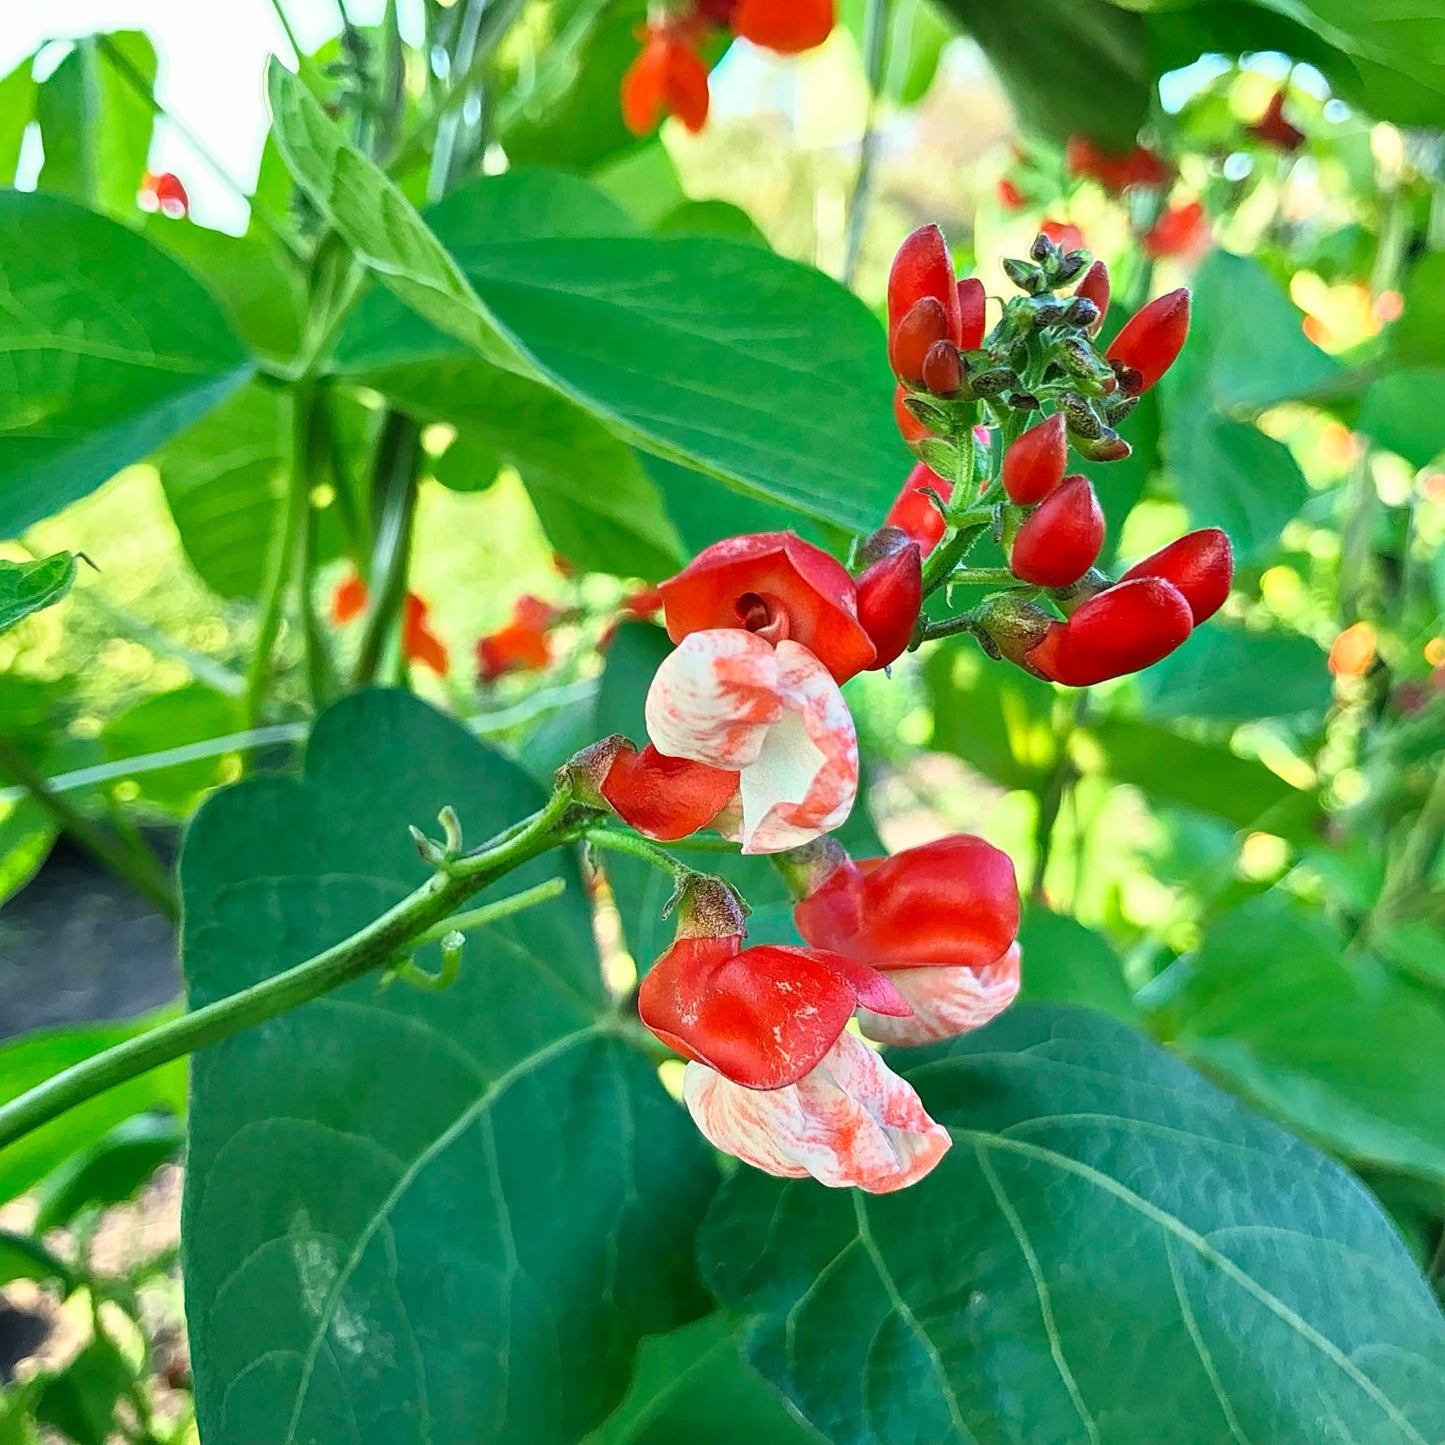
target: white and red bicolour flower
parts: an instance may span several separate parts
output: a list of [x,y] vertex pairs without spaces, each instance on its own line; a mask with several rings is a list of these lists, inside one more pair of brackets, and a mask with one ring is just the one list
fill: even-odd
[[955,835],[881,859],[843,861],[793,910],[796,926],[808,945],[838,952],[884,972],[910,1007],[909,1015],[883,1014],[862,1002],[859,1023],[866,1036],[883,1043],[920,1044],[960,1034],[984,1025],[1010,1004],[1019,988],[1020,949],[1015,941],[1019,920],[1019,897],[1012,864],[1008,856],[976,836]]
[[[679,838],[711,822],[741,840],[745,853],[775,852],[807,842],[846,820],[856,795],[858,778],[857,734],[838,685],[862,670],[886,666],[908,645],[921,601],[921,563],[918,548],[905,538],[874,562],[857,584],[833,557],[790,533],[760,533],[732,538],[705,549],[683,572],[661,584],[659,591],[669,634],[679,647],[660,666],[649,692],[646,709],[650,748],[617,754],[613,772],[601,784],[602,795],[624,821],[655,838]],[[736,785],[726,807],[704,816],[723,784],[719,774],[731,775]]]
[[830,950],[767,945],[744,948],[741,915],[730,893],[715,882],[694,884],[680,906],[679,936],[645,978],[639,991],[639,1017],[660,1039],[689,1060],[683,1095],[699,1127],[715,1145],[768,1172],[792,1178],[811,1174],[826,1184],[882,1192],[903,1187],[926,1174],[949,1147],[949,1135],[928,1117],[913,1089],[845,1028],[859,1006],[884,1017],[908,1013],[908,1005],[882,972]]

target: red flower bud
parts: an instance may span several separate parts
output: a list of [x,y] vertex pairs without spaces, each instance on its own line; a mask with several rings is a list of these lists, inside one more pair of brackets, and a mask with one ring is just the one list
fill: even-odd
[[738,774],[688,760],[668,757],[649,744],[640,753],[628,743],[617,752],[598,790],[620,819],[645,836],[666,842],[686,837],[707,826],[731,802],[738,789]]
[[1041,641],[1026,653],[1024,663],[1048,679],[1074,687],[1088,686],[1146,668],[1176,649],[1189,636],[1193,623],[1189,604],[1176,586],[1157,578],[1142,578],[1120,583],[1090,599],[1065,622],[1051,624]]
[[912,306],[923,297],[932,297],[943,307],[947,320],[946,337],[958,345],[962,344],[963,334],[959,295],[952,260],[941,230],[935,225],[927,225],[913,232],[901,245],[892,264],[888,284],[888,316],[890,336]]
[[1216,527],[1191,532],[1134,565],[1120,580],[1126,582],[1145,577],[1159,578],[1172,584],[1187,600],[1196,626],[1215,614],[1228,596],[1233,576],[1232,544],[1226,533]]
[[1190,294],[1187,288],[1181,288],[1157,298],[1144,306],[1126,323],[1107,351],[1107,358],[1125,370],[1121,381],[1124,388],[1136,395],[1153,387],[1177,359],[1187,336],[1190,318]]
[[696,133],[705,126],[709,108],[708,68],[681,31],[659,26],[648,28],[644,49],[625,74],[621,86],[621,105],[624,122],[633,135],[648,135],[666,114],[675,114],[689,131]]
[[402,649],[407,661],[424,664],[440,676],[445,676],[449,669],[449,653],[445,645],[429,627],[427,605],[421,597],[409,591],[404,598],[402,625]]
[[996,197],[1003,208],[1010,211],[1021,209],[1025,203],[1025,197],[1015,182],[1007,177],[1001,177],[996,184]]
[[902,437],[909,445],[927,438],[932,435],[928,427],[911,412],[905,404],[910,391],[906,385],[900,384],[895,391],[894,404],[894,415]]
[[978,350],[982,345],[986,327],[986,294],[983,282],[974,276],[957,280],[957,287],[960,321],[960,333],[957,344],[963,351]]
[[903,532],[898,532],[896,549],[871,564],[858,579],[858,620],[874,644],[878,655],[868,670],[878,670],[892,663],[905,651],[912,637],[922,603],[921,550],[916,542],[905,540]]
[[1019,505],[1031,505],[1040,502],[1058,487],[1066,471],[1068,447],[1065,414],[1057,412],[1021,434],[1005,452],[1002,467],[1003,485],[1010,500]]
[[1011,570],[1023,581],[1052,588],[1066,588],[1079,580],[1092,566],[1102,547],[1105,529],[1104,516],[1091,482],[1080,474],[1066,478],[1023,523],[1016,536],[1011,553]]
[[911,471],[885,519],[885,526],[900,529],[916,542],[922,555],[927,556],[944,536],[946,524],[938,506],[924,492],[925,487],[934,491],[946,502],[952,497],[953,485],[920,461]]
[[1069,139],[1066,150],[1066,168],[1071,175],[1096,179],[1108,192],[1117,194],[1132,186],[1163,187],[1172,177],[1172,168],[1160,157],[1138,144],[1123,155],[1105,152],[1086,137],[1074,136]]
[[342,626],[357,618],[365,611],[369,597],[367,584],[358,571],[353,569],[336,587],[332,595],[330,611],[333,625]]
[[929,391],[940,396],[953,396],[961,389],[963,375],[959,350],[951,341],[939,340],[932,345],[924,357],[922,369],[922,381]]
[[824,44],[834,27],[835,19],[834,0],[737,0],[728,23],[737,35],[755,44],[781,54],[797,54]]
[[949,324],[942,303],[929,295],[916,301],[891,330],[889,338],[889,359],[894,372],[901,380],[917,385],[923,381],[924,358],[935,343],[946,340]]
[[1108,269],[1103,261],[1095,260],[1086,271],[1074,294],[1093,302],[1098,309],[1099,319],[1088,329],[1091,335],[1096,334],[1102,325],[1110,304],[1111,292]]
[[1075,224],[1046,218],[1040,225],[1039,232],[1053,242],[1061,251],[1068,252],[1084,248],[1084,237],[1080,228]]
[[1274,94],[1260,119],[1245,128],[1249,133],[1263,143],[1286,154],[1292,154],[1304,145],[1306,138],[1304,132],[1287,120],[1283,113],[1286,91],[1282,89]]

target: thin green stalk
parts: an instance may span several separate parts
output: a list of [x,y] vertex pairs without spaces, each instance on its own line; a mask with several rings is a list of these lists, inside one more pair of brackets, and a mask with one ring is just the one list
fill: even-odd
[[603,826],[589,828],[583,835],[586,842],[600,849],[622,853],[639,858],[676,879],[680,878],[695,871],[662,849],[633,833],[626,833]]
[[965,522],[932,553],[925,564],[923,575],[923,590],[925,597],[953,580],[955,571],[975,545],[989,529],[993,519],[968,522],[966,513]]
[[357,688],[373,683],[404,601],[416,498],[416,480],[421,458],[420,427],[412,417],[393,410],[386,417],[376,455],[373,488],[373,510],[377,520],[369,580],[369,604],[364,623],[361,646],[353,681]]
[[491,925],[513,915],[552,900],[565,892],[566,882],[561,878],[555,878],[489,904],[450,917],[419,934],[413,941],[411,947],[418,949],[433,942],[439,942],[452,933],[465,933]]
[[310,497],[326,473],[328,438],[324,417],[325,397],[317,383],[300,382],[293,392],[292,441],[292,467],[296,485],[303,497],[303,524],[294,557],[292,585],[300,615],[308,688],[314,710],[321,711],[339,691],[327,641],[312,603],[315,577],[317,516]]
[[1036,864],[1030,891],[1030,901],[1037,906],[1045,897],[1045,876],[1052,856],[1058,822],[1065,801],[1077,781],[1078,774],[1069,748],[1075,733],[1085,722],[1089,693],[1082,691],[1077,694],[1070,719],[1059,739],[1058,758],[1039,796],[1039,810],[1034,829],[1034,849]]
[[1032,584],[1022,583],[1008,567],[973,568],[966,567],[957,570],[945,579],[945,583],[950,586],[969,585],[981,585],[997,587],[1028,586]]
[[172,921],[177,919],[179,910],[174,887],[165,867],[140,838],[129,843],[96,823],[66,798],[54,790],[41,772],[17,746],[0,736],[0,770],[25,789],[63,831],[113,873],[130,883]]
[[860,142],[859,162],[848,210],[841,281],[851,288],[854,284],[861,256],[869,207],[871,202],[878,140],[878,115],[881,96],[890,4],[888,0],[867,0],[864,23],[863,48],[864,72],[870,91],[864,130]]
[[451,859],[420,887],[357,933],[276,976],[171,1021],[78,1063],[0,1107],[0,1150],[85,1101],[157,1067],[285,1013],[410,953],[416,939],[451,916],[472,895],[540,854],[571,841],[579,830],[566,821],[572,793],[566,785],[513,836],[491,851]]

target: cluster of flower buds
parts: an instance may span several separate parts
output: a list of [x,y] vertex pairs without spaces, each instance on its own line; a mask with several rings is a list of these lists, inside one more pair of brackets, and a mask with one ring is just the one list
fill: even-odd
[[[417,594],[409,591],[404,598],[401,635],[402,651],[408,662],[425,665],[441,677],[449,672],[450,659],[447,647],[431,628],[428,604]],[[359,618],[367,610],[369,592],[365,579],[354,569],[334,589],[331,600],[330,613],[333,624],[339,628]]]
[[137,204],[144,212],[158,212],[170,219],[183,219],[188,215],[189,205],[188,195],[182,182],[175,174],[168,172],[157,173],[145,172],[137,196]]
[[980,1028],[1011,1002],[1019,987],[1019,896],[1008,856],[976,837],[954,836],[886,858],[855,862],[831,841],[800,851],[783,863],[802,896],[793,914],[805,946],[745,946],[745,923],[732,892],[717,879],[694,879],[683,889],[676,940],[648,972],[639,992],[639,1016],[660,1039],[688,1059],[683,1096],[700,1129],[715,1145],[767,1172],[881,1193],[903,1188],[930,1172],[950,1146],[949,1133],[930,1119],[912,1087],[846,1026],[855,1016],[863,1036],[889,1044],[919,1044]]
[[[1092,463],[1119,460],[1130,451],[1115,427],[1178,358],[1189,328],[1189,293],[1182,288],[1143,305],[1101,354],[1094,340],[1110,303],[1109,272],[1079,249],[1065,250],[1052,235],[1040,234],[1027,260],[1005,260],[1005,271],[1024,294],[1007,302],[997,325],[985,336],[980,284],[955,278],[945,242],[936,227],[924,227],[905,240],[895,261],[889,287],[890,355],[900,383],[896,408],[902,433],[922,460],[905,482],[887,518],[928,554],[941,542],[959,509],[985,504],[1015,580],[1028,586],[991,597],[970,617],[976,636],[993,655],[1011,659],[1040,677],[1071,686],[1089,685],[1147,667],[1172,651],[1223,604],[1233,576],[1229,539],[1215,528],[1189,534],[1113,582],[1095,567],[1105,541],[1106,519],[1090,479],[1068,472],[1070,447]],[[981,497],[957,498],[946,475],[964,447],[979,451],[974,431],[981,411],[992,417],[1007,439],[996,483],[984,478]],[[962,337],[943,303],[950,294],[964,298],[954,310],[970,317]],[[959,364],[940,386],[944,345]],[[916,364],[920,340],[927,340],[928,374]]]
[[689,131],[698,132],[705,126],[709,109],[708,66],[702,52],[716,32],[725,31],[779,54],[792,55],[812,49],[825,42],[835,25],[835,0],[660,0],[641,33],[643,49],[624,77],[621,90],[622,115],[627,126],[636,135],[648,135],[666,114],[675,115]]

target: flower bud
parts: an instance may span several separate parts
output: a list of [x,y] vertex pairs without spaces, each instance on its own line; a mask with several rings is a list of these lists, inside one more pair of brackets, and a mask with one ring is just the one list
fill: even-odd
[[1125,370],[1120,379],[1125,389],[1137,394],[1151,389],[1176,360],[1187,336],[1190,318],[1190,294],[1187,288],[1180,288],[1148,303],[1127,322],[1108,349],[1107,358]]
[[1016,371],[1008,367],[997,367],[970,378],[972,389],[980,397],[984,398],[997,396],[1019,385],[1020,379]]
[[889,340],[889,359],[894,372],[900,380],[917,385],[923,381],[924,358],[936,342],[945,341],[948,333],[948,321],[943,306],[936,298],[929,296],[916,301],[891,330]]
[[1102,427],[1097,437],[1080,437],[1076,435],[1071,438],[1079,453],[1090,461],[1105,462],[1123,460],[1133,453],[1131,445],[1110,427]]
[[1096,260],[1085,273],[1074,293],[1075,297],[1092,303],[1097,309],[1098,317],[1089,327],[1090,335],[1096,334],[1102,324],[1109,307],[1111,293],[1108,269],[1104,262]]
[[921,551],[917,543],[907,539],[904,533],[895,529],[884,529],[896,539],[895,550],[872,563],[857,580],[858,620],[877,649],[877,657],[867,670],[878,670],[891,664],[906,650],[912,639],[922,603]]
[[1066,588],[1079,580],[1094,563],[1102,547],[1105,529],[1104,515],[1089,479],[1077,475],[1066,478],[1023,523],[1015,538],[1011,556],[1011,569],[1021,580],[1049,588]]
[[1066,285],[1080,274],[1089,263],[1089,252],[1084,249],[1072,249],[1063,254],[1054,268],[1053,279],[1056,286]]
[[923,358],[921,373],[923,384],[932,393],[945,397],[955,395],[961,388],[963,380],[962,365],[958,348],[946,340],[939,340],[930,347]]
[[1059,405],[1067,420],[1070,439],[1078,447],[1080,439],[1095,440],[1102,436],[1104,424],[1089,401],[1077,392],[1066,392],[1059,397]]
[[1002,594],[983,603],[976,614],[978,622],[994,649],[994,655],[1008,659],[1041,677],[1047,675],[1027,660],[1028,654],[1044,641],[1051,628],[1059,626],[1057,619],[1037,604],[1008,594]]
[[985,333],[986,294],[983,282],[974,276],[957,280],[957,289],[960,317],[960,333],[957,343],[960,349],[967,351],[978,350],[982,345]]
[[1003,269],[1011,282],[1031,296],[1039,295],[1048,289],[1047,279],[1038,265],[1015,258],[1005,258],[1002,263]]
[[1193,623],[1189,604],[1176,587],[1158,578],[1142,578],[1122,582],[1092,598],[1071,615],[1067,622],[1050,624],[1041,639],[1024,654],[1023,664],[1040,676],[1072,687],[1088,686],[1146,668],[1172,652],[1189,636]]
[[1066,470],[1068,449],[1064,414],[1056,413],[1021,434],[1005,452],[1002,467],[1003,486],[1010,500],[1019,505],[1030,505],[1040,502],[1060,484]]
[[1217,612],[1228,596],[1233,576],[1232,546],[1229,537],[1221,529],[1211,528],[1191,532],[1139,562],[1125,573],[1120,582],[1149,577],[1159,578],[1175,586],[1188,602],[1196,627]]
[[918,229],[905,239],[895,256],[888,281],[887,304],[890,336],[909,310],[922,298],[931,297],[944,309],[947,323],[944,335],[958,344],[962,343],[962,321],[959,305],[959,293],[951,257],[942,233],[937,225],[928,225]]
[[924,440],[933,435],[929,427],[914,414],[907,404],[910,393],[906,385],[900,384],[895,391],[894,406],[895,419],[904,441],[910,445]]

